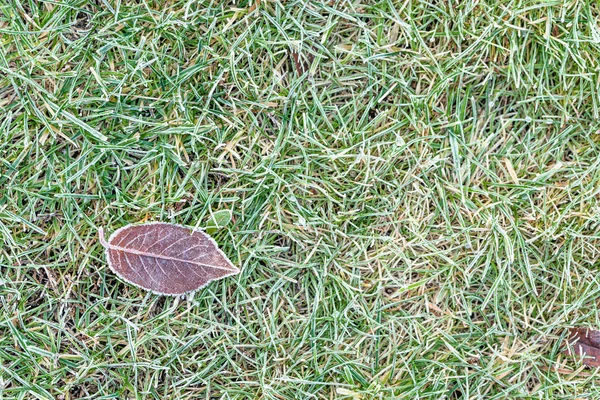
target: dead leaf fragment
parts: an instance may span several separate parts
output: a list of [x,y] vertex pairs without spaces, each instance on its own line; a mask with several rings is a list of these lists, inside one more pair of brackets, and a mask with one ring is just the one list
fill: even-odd
[[588,366],[593,367],[600,367],[600,331],[587,328],[582,328],[574,327],[569,330],[568,344],[564,352],[566,354],[570,356],[583,357],[583,363]]
[[106,242],[102,228],[99,231],[101,244],[105,247],[107,259],[110,269],[126,282],[161,295],[179,295],[194,291],[206,286],[209,282],[239,273],[239,271],[219,248],[215,241],[207,234],[201,231],[179,225],[164,223],[147,223],[126,226],[115,231]]
[[309,70],[311,65],[314,60],[314,55],[309,52],[303,54],[298,51],[291,51],[291,54],[295,69],[299,77]]

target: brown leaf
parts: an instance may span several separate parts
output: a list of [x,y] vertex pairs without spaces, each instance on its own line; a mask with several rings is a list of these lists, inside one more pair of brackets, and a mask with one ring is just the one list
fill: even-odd
[[302,54],[297,51],[291,51],[291,55],[293,60],[296,71],[300,77],[304,73],[308,71],[314,59],[314,55],[310,53]]
[[126,226],[117,230],[105,241],[102,227],[99,231],[101,244],[106,248],[106,257],[110,268],[122,279],[134,285],[161,295],[179,295],[197,290],[214,280],[237,274],[239,271],[219,248],[214,240],[204,232],[178,225],[163,223],[147,223]]
[[584,356],[583,361],[584,364],[591,367],[600,367],[600,331],[586,328],[570,328],[569,333],[568,345],[564,353],[571,356]]

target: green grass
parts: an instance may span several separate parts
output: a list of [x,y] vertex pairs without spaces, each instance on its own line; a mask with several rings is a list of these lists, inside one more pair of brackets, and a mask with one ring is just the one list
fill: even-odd
[[[254,1],[164,0],[4,0],[0,10],[0,399],[409,399],[600,398],[599,375],[559,352],[568,326],[599,327],[600,203],[600,8],[596,1],[341,1]],[[119,281],[108,269],[96,231],[102,226],[109,232],[138,221],[167,221],[199,227],[211,226],[211,214],[230,209],[233,219],[213,236],[242,272],[183,299],[158,297]],[[295,51],[311,63],[298,71],[292,59]]]

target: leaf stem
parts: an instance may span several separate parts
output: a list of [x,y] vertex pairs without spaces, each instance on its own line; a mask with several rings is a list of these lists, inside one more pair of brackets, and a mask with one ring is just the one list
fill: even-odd
[[100,243],[101,243],[103,247],[110,248],[110,245],[106,242],[104,234],[104,231],[102,227],[101,226],[98,230]]

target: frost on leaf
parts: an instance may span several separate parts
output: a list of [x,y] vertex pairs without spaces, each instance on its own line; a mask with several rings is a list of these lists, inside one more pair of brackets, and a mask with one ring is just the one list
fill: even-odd
[[578,327],[569,329],[568,345],[564,352],[568,355],[579,357],[585,365],[592,367],[600,367],[600,331],[586,328],[576,328]]
[[122,279],[132,284],[159,294],[168,295],[179,295],[197,290],[214,280],[239,273],[239,271],[219,248],[214,240],[206,233],[183,226],[165,223],[146,223],[148,224],[129,225],[115,231],[106,242],[103,231],[99,230],[101,243],[106,248],[106,257],[110,268]]

